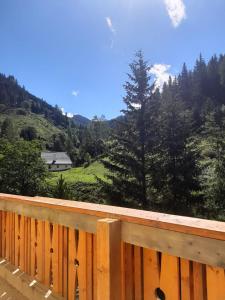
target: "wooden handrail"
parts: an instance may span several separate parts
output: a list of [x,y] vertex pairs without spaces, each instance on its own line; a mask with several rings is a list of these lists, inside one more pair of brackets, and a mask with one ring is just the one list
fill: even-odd
[[[104,205],[89,203],[65,200],[40,197],[27,197],[15,195],[0,194],[0,200],[19,203],[41,208],[49,208],[67,212],[72,212],[80,214],[94,216],[100,218],[113,218],[128,222],[151,227],[158,228],[205,237],[221,240],[225,240],[225,222],[214,221],[189,217],[160,213],[120,207]],[[41,211],[40,216],[41,218]]]
[[[26,197],[14,195],[0,194],[0,231],[2,235],[0,242],[1,255],[48,287],[53,286],[53,291],[67,299],[74,299],[79,281],[79,287],[80,299],[90,300],[128,300],[133,299],[133,292],[140,299],[147,299],[154,300],[158,289],[162,289],[169,300],[197,299],[204,300],[225,299],[225,223],[200,219],[132,209],[89,203],[39,197]],[[213,288],[213,282],[218,284],[219,288]],[[170,285],[176,285],[172,291]],[[7,242],[7,234],[11,238]]]

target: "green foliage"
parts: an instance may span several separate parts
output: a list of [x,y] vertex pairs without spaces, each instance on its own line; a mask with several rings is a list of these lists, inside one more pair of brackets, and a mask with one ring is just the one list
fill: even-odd
[[199,178],[201,186],[201,192],[204,198],[205,202],[205,207],[209,215],[210,216],[214,216],[225,210],[225,143],[225,123],[224,112],[220,111],[210,113],[207,118],[200,137],[198,137],[197,142],[197,147],[200,153],[199,166],[201,170],[201,173]]
[[6,118],[3,122],[1,128],[1,135],[0,137],[6,139],[10,141],[12,141],[16,139],[16,134],[17,136],[13,121],[11,118]]
[[71,199],[72,197],[72,193],[70,188],[68,184],[63,177],[63,175],[61,174],[56,184],[56,185],[53,190],[53,197],[61,199]]
[[37,137],[37,131],[35,127],[29,126],[30,127],[26,127],[22,129],[20,133],[20,137],[24,139],[24,140],[31,141],[37,139],[38,135]]
[[39,144],[33,142],[21,141],[17,141],[12,144],[6,141],[1,140],[0,155],[1,153],[0,166],[0,191],[4,193],[17,194],[33,196],[37,195],[43,191],[44,185],[43,187],[44,181],[47,175],[47,171],[45,165],[40,156],[41,149]]

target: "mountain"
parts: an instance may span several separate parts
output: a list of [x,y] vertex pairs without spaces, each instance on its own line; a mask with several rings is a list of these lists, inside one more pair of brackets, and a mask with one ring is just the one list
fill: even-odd
[[59,107],[56,106],[54,107],[49,104],[45,101],[33,95],[26,90],[25,87],[20,86],[17,81],[13,76],[5,76],[4,74],[0,74],[0,114],[5,114],[7,115],[12,113],[18,115],[22,115],[26,116],[28,114],[34,114],[42,116],[52,124],[57,127],[63,128],[67,128],[69,122],[67,117],[63,115]]
[[73,121],[75,125],[80,126],[86,126],[90,124],[91,122],[91,120],[81,115],[77,114],[73,116],[72,121]]

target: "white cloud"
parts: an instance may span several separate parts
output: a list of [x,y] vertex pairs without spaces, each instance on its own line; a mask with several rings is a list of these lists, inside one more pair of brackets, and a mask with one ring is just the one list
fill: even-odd
[[180,25],[181,21],[185,19],[186,17],[186,8],[184,3],[183,0],[164,0],[164,2],[166,6],[167,11],[170,18],[174,27],[178,27]]
[[154,64],[151,68],[149,72],[155,77],[155,86],[161,90],[165,82],[168,82],[169,78],[170,77],[174,78],[174,77],[169,71],[169,70],[171,67],[171,65],[163,64]]
[[75,114],[65,112],[65,109],[62,107],[61,109],[62,113],[65,117],[66,114],[68,118],[72,118],[74,115]]
[[67,116],[68,118],[72,118],[74,115],[71,113],[67,113]]
[[105,19],[108,27],[112,33],[112,34],[116,34],[116,31],[112,23],[112,19],[110,17],[106,17]]
[[131,103],[131,106],[135,109],[137,110],[141,108],[141,104],[137,103]]
[[72,96],[77,97],[79,95],[79,91],[77,90],[73,90],[72,92]]

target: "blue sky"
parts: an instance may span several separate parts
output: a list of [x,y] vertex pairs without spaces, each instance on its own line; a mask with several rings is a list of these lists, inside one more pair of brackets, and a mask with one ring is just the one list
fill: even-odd
[[0,0],[0,73],[12,74],[32,93],[44,99],[51,104],[61,106],[68,112],[74,114],[78,113],[91,118],[95,115],[103,114],[108,118],[117,117],[123,107],[122,98],[124,94],[123,84],[127,77],[126,73],[130,70],[128,66],[137,50],[142,49],[146,58],[153,67],[152,71],[156,76],[159,84],[168,78],[168,74],[174,75],[179,72],[184,61],[191,68],[200,52],[206,60],[215,53],[219,54],[225,52],[225,0],[219,0],[86,0]]

